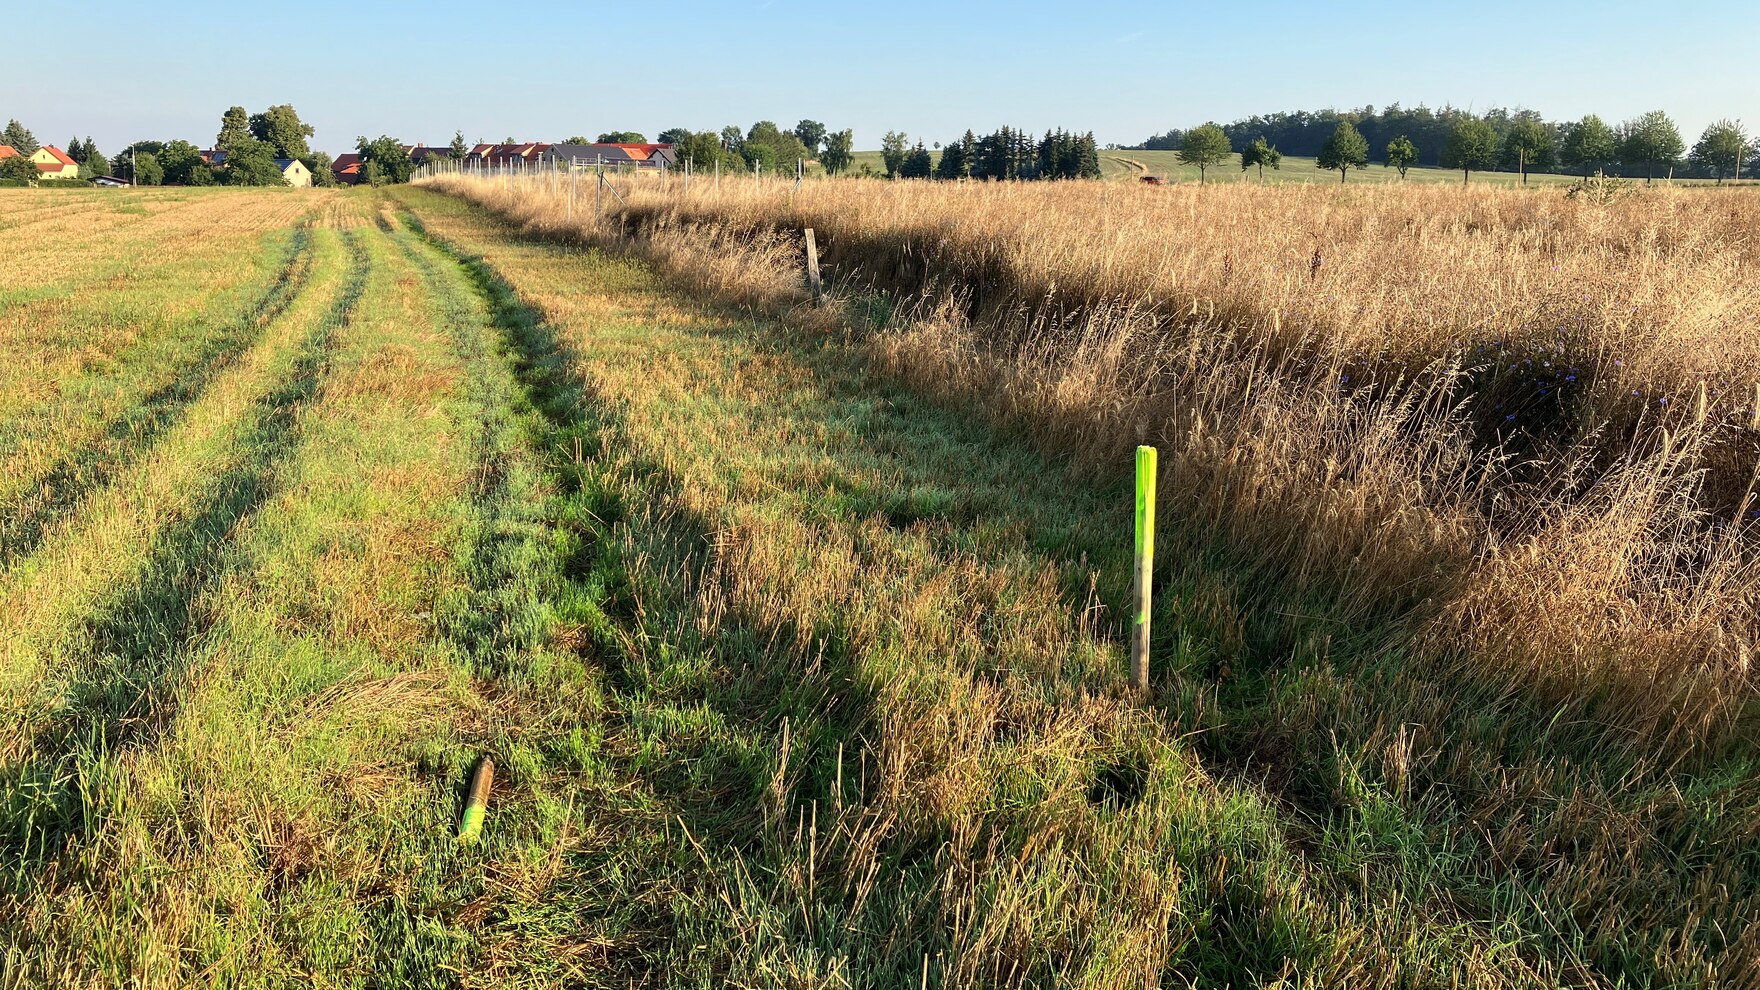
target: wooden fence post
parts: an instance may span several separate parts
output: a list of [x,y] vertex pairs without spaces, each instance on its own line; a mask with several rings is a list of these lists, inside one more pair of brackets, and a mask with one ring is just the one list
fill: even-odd
[[1149,686],[1149,664],[1151,621],[1151,588],[1153,573],[1155,507],[1157,481],[1157,449],[1150,446],[1138,446],[1136,451],[1134,612],[1131,645],[1131,683],[1138,691],[1147,691]]
[[808,279],[815,305],[823,303],[823,291],[814,229],[809,227],[804,229]]

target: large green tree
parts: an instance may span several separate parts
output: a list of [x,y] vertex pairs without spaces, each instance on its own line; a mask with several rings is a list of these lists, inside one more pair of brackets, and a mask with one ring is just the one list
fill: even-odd
[[809,155],[817,155],[827,136],[827,130],[824,124],[810,119],[803,119],[795,127],[792,133],[808,151]]
[[946,144],[943,148],[935,169],[935,178],[943,180],[955,180],[962,179],[969,175],[970,165],[967,160],[965,147],[962,140],[954,140]]
[[1395,168],[1401,179],[1405,179],[1408,169],[1418,161],[1418,148],[1406,135],[1401,134],[1389,141],[1385,149],[1385,166]]
[[1200,171],[1200,184],[1204,183],[1208,167],[1222,164],[1234,152],[1227,136],[1219,125],[1213,122],[1208,122],[1186,132],[1177,156],[1182,163],[1198,167]]
[[1523,183],[1527,182],[1527,169],[1532,168],[1546,169],[1554,163],[1555,143],[1552,131],[1536,115],[1524,115],[1513,122],[1503,140],[1503,154],[1505,162],[1516,167]]
[[1745,131],[1739,122],[1724,119],[1709,125],[1690,153],[1690,160],[1696,165],[1714,175],[1720,185],[1726,177],[1733,176],[1739,178],[1742,165],[1751,152],[1751,146]]
[[409,153],[398,139],[384,135],[370,140],[361,135],[357,140],[357,151],[361,157],[364,174],[371,165],[373,170],[368,180],[379,179],[374,185],[407,183],[415,169]]
[[1340,122],[1322,146],[1316,160],[1317,166],[1324,169],[1340,171],[1342,184],[1346,179],[1351,168],[1362,169],[1368,164],[1368,144],[1366,138],[1347,120]]
[[616,144],[640,144],[647,143],[645,137],[641,132],[629,131],[614,131],[600,134],[597,139],[597,143]]
[[908,138],[903,132],[887,131],[881,141],[881,153],[887,177],[896,177],[908,151]]
[[846,129],[827,135],[825,146],[819,157],[822,166],[829,175],[838,175],[848,170],[853,160],[853,130]]
[[188,141],[176,140],[162,145],[156,153],[156,162],[162,169],[162,180],[168,184],[181,185],[213,185],[215,180],[215,170],[201,158],[200,150]]
[[657,143],[670,144],[676,147],[682,146],[691,138],[693,133],[689,128],[679,127],[673,127],[661,131],[656,138]]
[[82,144],[82,151],[83,157],[80,161],[80,178],[88,180],[110,175],[111,164],[108,158],[104,156],[89,135]]
[[28,156],[21,154],[0,159],[0,180],[7,180],[13,182],[37,182],[40,172]]
[[216,136],[215,148],[229,150],[231,145],[235,142],[252,138],[250,130],[250,116],[242,106],[232,106],[223,114],[221,127]]
[[333,170],[333,158],[328,154],[321,151],[315,151],[299,159],[310,173],[312,184],[318,187],[333,187],[339,185]]
[[1658,165],[1673,166],[1682,156],[1686,147],[1677,127],[1664,111],[1657,110],[1649,112],[1622,125],[1617,154],[1622,162],[1630,167],[1642,164],[1645,169],[1647,183],[1652,182]]
[[1585,176],[1602,167],[1614,159],[1616,152],[1615,132],[1598,116],[1590,113],[1577,122],[1566,127],[1559,154],[1562,164],[1575,169],[1580,169]]
[[292,104],[274,105],[249,118],[249,128],[251,136],[270,145],[276,158],[289,159],[303,159],[312,153],[307,140],[315,134],[314,127],[301,121]]
[[11,146],[23,156],[28,156],[39,150],[40,145],[30,130],[26,128],[16,119],[11,119],[0,136],[0,144]]
[[1498,136],[1491,124],[1484,119],[1469,116],[1456,120],[1443,149],[1442,162],[1445,167],[1463,170],[1463,185],[1470,180],[1470,172],[1489,170],[1496,167],[1500,151]]
[[1241,170],[1257,167],[1259,180],[1263,183],[1265,167],[1269,167],[1275,170],[1280,170],[1282,155],[1277,149],[1269,144],[1264,137],[1260,135],[1245,147],[1240,154]]
[[230,143],[222,172],[224,184],[242,186],[272,186],[287,185],[287,180],[275,161],[277,157],[274,147],[268,142],[248,136]]

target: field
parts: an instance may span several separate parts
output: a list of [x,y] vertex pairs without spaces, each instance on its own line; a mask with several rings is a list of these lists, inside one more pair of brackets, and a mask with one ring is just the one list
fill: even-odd
[[[0,191],[0,633],[0,986],[1750,987],[1760,972],[1760,794],[1752,658],[1760,628],[1754,484],[1760,453],[1760,203],[1749,190],[1653,189],[1601,203],[1538,187],[1052,184],[622,182],[625,200],[599,215],[563,181],[444,178],[387,190]],[[1129,450],[1142,441],[1163,451],[1154,677],[1147,696],[1125,686],[1130,551]],[[471,769],[486,754],[498,767],[482,841],[455,839]],[[831,298],[814,306],[801,277],[800,229],[816,228]]]
[[[1103,178],[1114,181],[1136,181],[1144,176],[1158,177],[1169,183],[1198,182],[1200,177],[1198,168],[1180,163],[1176,151],[1101,150],[1100,157]],[[1339,172],[1319,169],[1312,157],[1285,156],[1279,169],[1265,169],[1262,179],[1257,170],[1243,171],[1236,156],[1227,163],[1208,170],[1205,180],[1212,183],[1237,183],[1340,182]],[[1462,184],[1462,172],[1427,166],[1410,168],[1404,181],[1410,183]],[[1351,171],[1346,181],[1354,184],[1400,182],[1398,171],[1373,163],[1365,169]],[[1473,172],[1470,182],[1500,186],[1520,186],[1522,178],[1514,172]],[[884,163],[880,151],[861,151],[854,154],[852,170],[859,173],[865,165],[876,173],[884,173]],[[1530,173],[1528,185],[1565,187],[1578,180],[1574,176],[1546,173]],[[1714,184],[1706,179],[1678,179],[1670,182],[1679,186]],[[939,162],[939,150],[932,153]]]

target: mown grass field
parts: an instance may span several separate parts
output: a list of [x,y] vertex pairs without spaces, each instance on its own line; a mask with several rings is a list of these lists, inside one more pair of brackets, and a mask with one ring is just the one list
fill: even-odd
[[[1014,324],[960,323],[911,280],[956,271],[965,201],[914,201],[898,215],[943,239],[935,271],[880,253],[891,192],[851,185],[852,201],[788,201],[784,187],[695,200],[643,189],[603,223],[566,211],[564,186],[451,182],[397,190],[0,193],[0,376],[0,631],[0,986],[1746,987],[1760,966],[1753,706],[1745,672],[1723,664],[1749,642],[1752,557],[1711,554],[1726,600],[1695,591],[1688,559],[1711,544],[1648,509],[1625,539],[1658,552],[1659,595],[1688,593],[1693,608],[1615,623],[1559,593],[1554,623],[1466,591],[1563,588],[1543,548],[1602,546],[1592,508],[1504,539],[1488,561],[1454,496],[1435,418],[1399,418],[1410,394],[1340,390],[1341,365],[1267,361],[1229,339],[1201,299],[1152,364],[1179,377],[1196,420],[1163,417],[1160,391],[1106,363],[1149,338],[1093,324],[1073,352],[1041,317],[1013,350],[968,341]],[[1165,445],[1154,690],[1136,697],[1124,685],[1131,490],[1114,452],[1143,436]],[[1458,332],[1437,284],[1421,311],[1364,296],[1376,250],[1332,252],[1297,308],[1336,345],[1432,315],[1415,351]],[[1639,297],[1687,331],[1744,317],[1682,292],[1744,249],[1704,232],[1626,254],[1676,295]],[[1295,276],[1236,262],[1180,274],[1243,328],[1256,298]],[[1015,215],[1058,265],[1083,257],[1044,232],[1048,203],[1000,189],[984,234],[1010,246]],[[792,224],[809,215],[823,233],[837,304],[806,306]],[[481,843],[454,839],[471,767],[488,754],[499,768]],[[1656,337],[1626,384],[1679,390],[1681,340]],[[1515,201],[1472,200],[1458,208],[1542,253]],[[1577,622],[1600,653],[1552,670],[1555,643],[1520,636]],[[1467,267],[1510,254],[1504,242],[1447,247],[1460,230],[1437,218],[1434,249]],[[995,284],[1048,299],[1030,263],[985,257]],[[1595,332],[1626,341],[1649,322],[1598,296]],[[1587,257],[1624,242],[1588,217],[1578,229]],[[1320,222],[1362,230],[1362,204],[1344,200]],[[1117,442],[1069,426],[1102,405]],[[1509,282],[1499,305],[1545,298],[1544,286]],[[1253,208],[1317,215],[1298,191]],[[1511,636],[1462,650],[1451,637],[1487,627]],[[1657,668],[1622,668],[1627,647],[1653,654]],[[1707,670],[1661,669],[1699,648]]]

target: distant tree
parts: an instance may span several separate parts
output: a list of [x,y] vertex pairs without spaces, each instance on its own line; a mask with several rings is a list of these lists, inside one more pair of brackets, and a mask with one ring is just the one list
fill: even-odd
[[1366,138],[1348,121],[1341,121],[1322,147],[1317,158],[1317,166],[1323,169],[1340,171],[1342,184],[1345,180],[1351,168],[1363,169],[1368,163],[1368,146]]
[[0,159],[0,180],[20,181],[33,183],[38,180],[40,173],[36,166],[27,155],[21,154]]
[[455,135],[448,147],[451,157],[456,161],[462,161],[469,156],[472,147],[467,144],[461,131],[455,131]]
[[1208,167],[1223,163],[1233,152],[1230,141],[1220,126],[1212,121],[1186,132],[1177,156],[1182,163],[1197,166],[1200,171],[1200,184],[1204,182]]
[[1656,166],[1660,164],[1671,166],[1684,154],[1685,146],[1677,128],[1665,112],[1659,110],[1649,112],[1623,125],[1617,153],[1623,163],[1634,166],[1641,163],[1645,166],[1647,184],[1653,180]]
[[899,167],[898,174],[901,178],[930,178],[933,174],[934,165],[932,153],[924,146],[923,142],[919,140],[911,151],[906,154]]
[[886,174],[889,178],[898,176],[900,168],[908,152],[907,136],[901,132],[887,131],[883,137],[881,144],[881,152]]
[[250,116],[242,106],[233,106],[223,113],[221,128],[217,134],[214,147],[228,150],[233,142],[251,138],[250,127]]
[[827,135],[824,149],[820,155],[821,165],[829,175],[838,175],[848,170],[853,159],[853,131],[848,129]]
[[935,169],[934,177],[943,180],[957,180],[965,178],[969,173],[969,164],[966,159],[963,141],[955,140],[945,144]]
[[645,136],[641,132],[629,131],[614,131],[601,134],[597,139],[597,143],[618,144],[640,144],[647,143]]
[[85,157],[80,163],[80,178],[88,180],[110,175],[111,164],[108,158],[102,154],[89,136],[83,143],[83,153]]
[[673,142],[678,162],[689,162],[691,168],[699,172],[710,171],[719,166],[727,171],[745,167],[743,161],[736,155],[724,149],[719,135],[711,130],[693,133],[687,133],[682,140]]
[[565,138],[562,143],[568,145],[586,145],[596,143],[585,136],[577,135],[572,135]]
[[311,153],[299,159],[311,174],[313,185],[319,187],[333,187],[338,184],[333,170],[333,159],[327,153],[319,151]]
[[746,134],[742,154],[751,160],[750,148],[760,145],[770,151],[766,158],[773,160],[775,168],[793,171],[798,163],[803,162],[812,155],[804,144],[790,131],[783,131],[772,121],[758,121]]
[[369,186],[379,187],[387,184],[389,180],[384,170],[377,161],[366,161],[362,169],[363,178]]
[[161,168],[161,182],[178,185],[211,185],[214,181],[214,169],[201,158],[199,149],[188,141],[176,140],[160,146],[156,154],[156,162]]
[[663,130],[656,138],[657,143],[674,145],[675,147],[682,145],[691,138],[693,133],[688,128],[676,127]]
[[370,141],[362,135],[357,140],[357,150],[362,162],[363,174],[367,174],[368,165],[374,166],[379,185],[407,183],[415,169],[409,153],[398,139],[384,135]]
[[302,159],[311,153],[308,141],[315,133],[314,127],[301,121],[292,104],[273,105],[264,111],[249,118],[249,128],[251,136],[268,144],[274,152],[274,157],[285,159]]
[[1563,141],[1560,150],[1560,157],[1563,164],[1578,169],[1586,176],[1614,159],[1616,152],[1615,134],[1598,116],[1591,114],[1566,127]]
[[747,141],[740,146],[739,158],[748,169],[758,171],[762,174],[775,174],[782,165],[773,146],[767,143]]
[[1184,132],[1178,129],[1171,129],[1165,133],[1154,135],[1147,139],[1139,146],[1137,150],[1160,150],[1177,151],[1182,146],[1184,139]]
[[1481,118],[1466,116],[1456,121],[1444,146],[1442,162],[1445,167],[1463,170],[1463,184],[1469,181],[1471,172],[1495,169],[1499,155],[1499,143],[1497,135],[1491,124]]
[[83,164],[86,157],[85,146],[77,136],[68,141],[62,150],[77,164]]
[[1555,145],[1552,131],[1535,116],[1528,115],[1515,119],[1503,140],[1503,156],[1506,163],[1513,164],[1517,169],[1524,185],[1527,180],[1527,169],[1532,168],[1546,169],[1554,163]]
[[223,181],[228,185],[251,186],[271,186],[286,185],[287,181],[280,168],[275,164],[276,154],[274,148],[269,142],[247,136],[241,139],[234,139],[228,148],[223,171]]
[[11,119],[0,136],[0,144],[11,146],[23,156],[27,157],[39,150],[40,146],[31,131],[26,128],[16,119]]
[[1389,141],[1385,149],[1386,165],[1396,169],[1401,179],[1405,178],[1408,170],[1418,159],[1418,150],[1409,138],[1402,134]]
[[1257,167],[1259,177],[1262,182],[1264,169],[1268,166],[1275,170],[1280,170],[1282,155],[1276,148],[1268,144],[1263,136],[1256,138],[1240,152],[1241,168],[1243,172],[1249,168]]
[[163,184],[166,174],[155,153],[137,150],[130,174],[130,181],[136,185],[155,186]]
[[1077,178],[1098,179],[1102,177],[1099,155],[1099,146],[1091,130],[1077,139]]
[[1741,166],[1750,153],[1750,143],[1740,122],[1723,119],[1708,126],[1688,156],[1694,164],[1712,174],[1720,185],[1729,175],[1739,178]]
[[793,130],[793,134],[807,150],[810,155],[817,155],[827,136],[827,130],[824,124],[812,120],[802,119]]
[[737,153],[744,142],[744,131],[736,125],[729,124],[720,130],[720,138],[723,149]]

